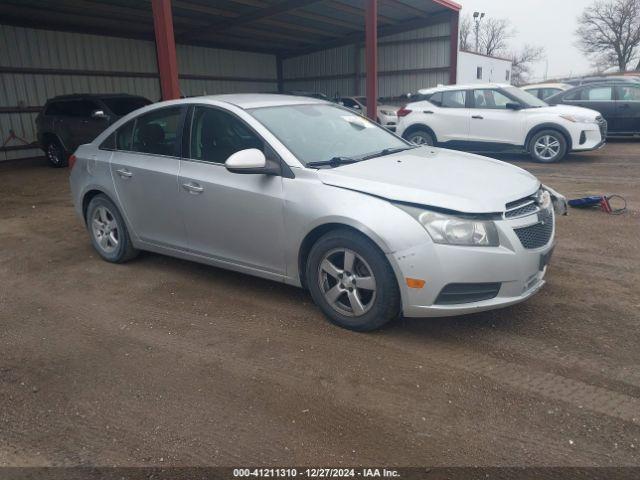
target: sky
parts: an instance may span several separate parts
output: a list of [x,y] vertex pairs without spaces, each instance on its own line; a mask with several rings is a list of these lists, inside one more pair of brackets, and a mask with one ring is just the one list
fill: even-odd
[[476,11],[484,12],[488,16],[509,19],[516,31],[514,38],[509,43],[515,48],[527,43],[542,46],[546,49],[546,60],[534,66],[532,79],[543,80],[548,67],[548,78],[559,77],[589,73],[591,69],[591,63],[575,46],[576,38],[577,18],[586,7],[592,4],[595,0],[455,0],[463,6],[462,15]]

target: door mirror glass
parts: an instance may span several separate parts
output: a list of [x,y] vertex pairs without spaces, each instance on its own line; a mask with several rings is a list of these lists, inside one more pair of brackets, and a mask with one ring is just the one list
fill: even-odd
[[511,110],[517,111],[522,109],[522,106],[518,103],[512,102],[510,102],[505,105],[506,109]]
[[234,173],[257,174],[263,174],[268,173],[267,162],[266,158],[263,152],[254,148],[239,151],[233,154],[226,160],[225,165],[228,171]]

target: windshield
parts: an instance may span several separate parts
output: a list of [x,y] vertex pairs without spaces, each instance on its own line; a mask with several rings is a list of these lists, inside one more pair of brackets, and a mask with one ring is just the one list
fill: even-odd
[[515,98],[526,107],[546,107],[549,105],[542,100],[527,92],[516,87],[506,87],[502,89],[511,96]]
[[304,164],[328,161],[336,157],[359,159],[384,150],[390,150],[411,148],[411,145],[374,123],[350,110],[331,105],[321,104],[266,107],[253,109],[249,112],[270,131]]
[[101,99],[102,101],[116,116],[124,116],[133,111],[148,105],[152,102],[142,97],[106,97]]

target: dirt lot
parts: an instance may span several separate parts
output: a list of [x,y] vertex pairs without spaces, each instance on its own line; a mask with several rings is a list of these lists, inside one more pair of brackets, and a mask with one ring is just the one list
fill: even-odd
[[608,216],[598,211],[575,211],[559,221],[558,245],[545,290],[527,303],[500,311],[452,319],[402,320],[376,334],[354,334],[329,325],[303,290],[149,253],[122,267],[105,263],[92,251],[87,234],[72,211],[65,170],[52,170],[38,161],[0,165],[0,465],[404,465],[640,465],[640,143],[617,142],[598,152],[574,157],[557,166],[534,165],[522,157],[515,162],[570,197],[601,193],[625,194],[632,209],[622,217]]

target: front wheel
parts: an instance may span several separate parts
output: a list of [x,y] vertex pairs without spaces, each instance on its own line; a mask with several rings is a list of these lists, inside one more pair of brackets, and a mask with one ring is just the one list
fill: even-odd
[[419,145],[434,146],[436,142],[434,137],[431,133],[426,130],[414,130],[404,138],[414,144]]
[[529,148],[531,157],[536,161],[542,163],[552,163],[561,161],[567,155],[567,142],[563,134],[555,130],[545,130],[535,134],[531,139]]
[[394,272],[384,255],[369,239],[348,229],[342,229],[327,233],[316,242],[309,255],[306,267],[306,283],[315,302],[329,319],[338,326],[352,330],[362,332],[375,330],[399,316],[401,307],[399,290]]

